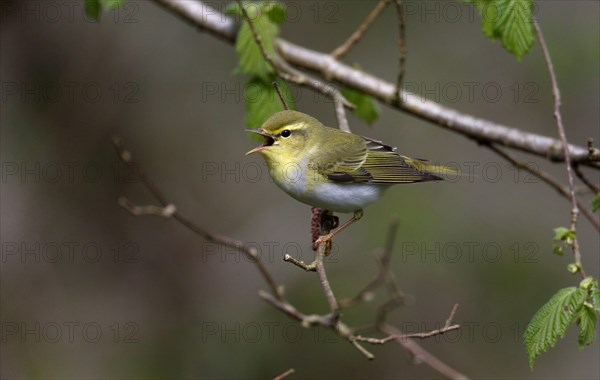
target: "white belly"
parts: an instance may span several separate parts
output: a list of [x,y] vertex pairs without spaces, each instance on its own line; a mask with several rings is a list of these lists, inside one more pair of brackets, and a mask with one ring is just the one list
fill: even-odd
[[299,181],[298,182],[278,184],[284,191],[297,200],[306,204],[336,212],[349,213],[360,210],[379,199],[388,186],[360,183],[319,183],[314,185],[313,189],[309,189]]

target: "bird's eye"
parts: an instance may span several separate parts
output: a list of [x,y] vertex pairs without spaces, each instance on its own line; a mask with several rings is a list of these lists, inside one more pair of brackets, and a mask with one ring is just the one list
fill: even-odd
[[285,138],[289,137],[291,135],[291,131],[286,129],[281,132],[281,136]]

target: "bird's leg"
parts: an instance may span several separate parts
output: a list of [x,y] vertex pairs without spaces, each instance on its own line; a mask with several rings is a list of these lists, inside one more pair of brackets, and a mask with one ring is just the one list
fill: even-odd
[[[313,250],[315,251],[319,248],[315,243],[320,236],[328,234],[331,230],[337,228],[339,224],[339,218],[332,213],[331,211],[315,207],[311,208],[312,215],[311,220],[311,238],[313,246]],[[327,253],[329,250],[326,250]]]
[[335,236],[354,223],[362,218],[363,214],[363,210],[359,210],[354,212],[354,216],[344,224],[327,234],[321,236],[315,241],[314,245],[316,248],[319,244],[328,242]]

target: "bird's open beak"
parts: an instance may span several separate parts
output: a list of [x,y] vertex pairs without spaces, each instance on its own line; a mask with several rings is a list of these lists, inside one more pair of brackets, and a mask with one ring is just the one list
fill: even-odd
[[274,141],[274,139],[267,133],[260,129],[252,130],[254,129],[247,129],[244,131],[249,132],[256,133],[262,136],[263,136],[264,140],[263,144],[247,152],[246,155],[249,155],[253,153],[258,152],[273,145]]

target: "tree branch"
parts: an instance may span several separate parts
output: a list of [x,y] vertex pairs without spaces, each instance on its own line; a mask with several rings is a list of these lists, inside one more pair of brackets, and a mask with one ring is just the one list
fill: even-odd
[[[360,71],[333,59],[329,54],[308,49],[279,38],[276,44],[283,59],[293,65],[319,73],[328,73],[332,79],[346,86],[366,93],[393,107],[438,125],[479,141],[490,142],[517,149],[558,162],[564,162],[564,154],[561,150],[561,141],[550,137],[526,132],[453,110],[429,100],[423,100],[421,96],[413,95],[403,91],[400,95],[402,99],[401,105],[391,103],[395,97],[395,85],[370,74]],[[237,31],[235,21],[200,1],[182,0],[154,0],[159,4],[201,29],[230,43],[234,43]],[[600,169],[600,150],[594,148],[590,155],[587,149],[579,146],[569,145],[569,154],[572,162]]]
[[468,377],[452,368],[424,349],[412,339],[406,339],[402,337],[403,335],[401,331],[391,325],[385,324],[381,329],[382,332],[395,337],[394,340],[404,347],[412,355],[415,362],[424,362],[443,375],[451,379],[460,380],[466,380]]
[[578,178],[588,187],[588,189],[595,193],[596,193],[600,192],[600,188],[588,179],[581,170],[581,169],[578,165],[574,165],[573,169]]

